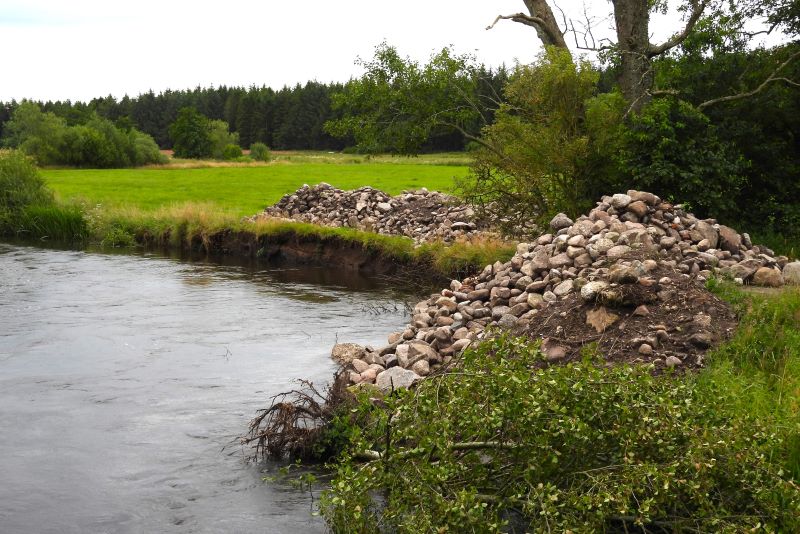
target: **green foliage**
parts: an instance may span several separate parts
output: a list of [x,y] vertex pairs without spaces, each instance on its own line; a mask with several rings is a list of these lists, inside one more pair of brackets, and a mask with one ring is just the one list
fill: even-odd
[[268,146],[263,143],[257,142],[250,145],[250,156],[253,160],[258,161],[267,162],[272,159],[272,155],[270,150]]
[[170,133],[173,143],[173,148],[175,157],[183,158],[198,159],[210,157],[214,148],[211,138],[211,127],[209,119],[193,108],[186,107],[180,110],[176,119],[170,128]]
[[208,124],[210,145],[211,149],[210,156],[215,159],[224,160],[228,159],[225,154],[226,149],[230,146],[235,146],[238,150],[238,155],[230,157],[238,157],[242,155],[239,145],[239,138],[238,134],[230,132],[227,122],[217,120],[211,120]]
[[242,149],[238,145],[232,144],[228,144],[222,149],[221,159],[228,161],[232,161],[242,157],[243,155]]
[[[771,454],[784,448],[786,435],[753,417],[730,410],[714,396],[718,391],[700,386],[690,377],[654,376],[650,366],[606,366],[587,357],[585,361],[562,366],[546,366],[537,347],[526,340],[503,336],[488,340],[464,356],[463,366],[454,372],[424,380],[415,391],[384,399],[386,407],[372,406],[372,418],[353,442],[352,455],[341,463],[322,504],[323,513],[335,532],[498,532],[512,519],[527,532],[675,531],[736,532],[752,529],[791,532],[800,528],[800,489]],[[363,450],[378,451],[382,458],[361,464],[356,459]]]
[[60,161],[62,143],[67,130],[67,126],[64,120],[51,113],[43,113],[37,104],[25,100],[14,111],[9,122],[4,126],[4,145],[14,148],[18,148],[27,154],[35,157],[40,165],[56,164]]
[[14,233],[18,228],[17,221],[27,209],[33,206],[46,206],[52,204],[53,196],[46,186],[34,163],[19,150],[0,152],[0,234]]
[[476,73],[477,68],[470,56],[456,56],[448,47],[433,56],[427,64],[422,65],[408,58],[403,59],[395,48],[384,43],[377,47],[373,60],[358,62],[367,71],[362,77],[348,82],[341,93],[333,95],[332,108],[342,116],[326,123],[326,131],[338,137],[353,136],[360,153],[394,152],[408,155],[418,153],[430,137],[442,128],[448,131],[456,130],[464,133],[481,118]]
[[37,104],[25,102],[16,109],[5,130],[6,142],[32,156],[42,165],[67,165],[79,167],[116,168],[153,163],[161,163],[166,160],[160,153],[152,138],[135,129],[121,130],[109,120],[90,113],[83,123],[67,126],[64,120],[49,112],[42,112]]
[[72,243],[85,241],[89,236],[89,229],[82,210],[79,206],[34,205],[25,208],[19,216],[15,218],[13,222],[14,232],[16,236],[29,239],[34,238],[42,241],[46,240]]
[[627,129],[623,135],[620,162],[628,182],[619,185],[652,192],[666,198],[672,198],[678,201],[690,201],[696,214],[702,217],[733,217],[738,211],[736,191],[743,185],[747,163],[734,146],[722,140],[717,134],[717,129],[704,114],[687,102],[671,99],[654,100],[640,115],[632,117]]
[[495,123],[483,129],[482,141],[474,153],[475,161],[471,178],[461,184],[465,198],[499,217],[506,233],[517,234],[532,229],[531,223],[546,220],[560,210],[574,216],[588,208],[597,183],[597,160],[602,158],[612,137],[603,129],[608,122],[619,121],[618,108],[592,103],[598,80],[598,72],[587,62],[574,62],[567,51],[550,46],[532,66],[519,66],[505,89],[506,100],[495,114]]

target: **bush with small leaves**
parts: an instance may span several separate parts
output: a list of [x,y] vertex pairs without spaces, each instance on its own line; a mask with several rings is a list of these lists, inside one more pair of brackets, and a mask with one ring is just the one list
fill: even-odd
[[414,392],[404,391],[377,401],[367,398],[362,402],[372,410],[372,417],[359,433],[350,434],[352,444],[323,499],[322,510],[334,532],[495,532],[507,529],[511,519],[526,532],[685,532],[800,531],[800,488],[778,459],[787,436],[771,425],[720,405],[718,391],[700,386],[692,376],[655,376],[652,366],[608,365],[588,354],[583,362],[549,366],[535,344],[528,339],[503,336],[489,339],[464,356],[462,364],[452,372],[427,378]]
[[14,150],[0,152],[0,234],[13,232],[13,222],[23,214],[26,209],[32,206],[46,206],[53,203],[53,195],[46,186],[44,181],[32,160],[21,152]]
[[250,156],[253,160],[258,161],[267,162],[271,160],[272,158],[271,152],[269,148],[266,144],[259,142],[253,143],[250,147]]

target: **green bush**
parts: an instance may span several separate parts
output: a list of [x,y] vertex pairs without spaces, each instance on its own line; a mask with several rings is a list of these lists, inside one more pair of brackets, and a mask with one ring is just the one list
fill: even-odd
[[744,173],[747,163],[732,143],[722,141],[707,116],[687,102],[673,99],[659,99],[653,101],[642,113],[632,118],[622,139],[623,148],[620,155],[621,167],[629,178],[625,185],[636,189],[645,190],[679,202],[691,202],[696,214],[703,217],[738,219],[737,192],[744,182]]
[[212,120],[208,122],[209,134],[209,139],[211,146],[211,156],[215,159],[226,159],[224,153],[225,149],[231,145],[238,147],[239,143],[239,138],[238,133],[231,133],[227,122],[219,120]]
[[35,158],[40,165],[67,165],[79,167],[106,168],[119,168],[165,161],[152,137],[134,129],[123,130],[110,121],[96,115],[91,115],[85,123],[69,127],[64,120],[49,112],[42,112],[36,103],[25,102],[16,109],[4,132],[5,143],[18,149]]
[[222,155],[221,159],[228,161],[232,161],[242,157],[243,155],[242,149],[237,145],[233,144],[229,144],[224,147],[222,151]]
[[548,366],[536,345],[525,339],[505,336],[487,340],[464,357],[463,365],[454,372],[425,379],[414,392],[402,391],[377,403],[362,400],[372,411],[371,423],[363,426],[360,433],[349,434],[352,444],[323,499],[322,511],[335,532],[499,532],[512,518],[527,532],[740,532],[754,530],[797,532],[800,527],[800,488],[771,453],[784,447],[785,435],[764,422],[721,404],[715,390],[699,386],[693,377],[655,376],[652,367],[623,365],[608,367],[588,354],[582,363]]
[[250,147],[250,156],[253,160],[258,161],[267,162],[271,160],[272,158],[271,152],[269,148],[266,144],[259,142],[253,143]]
[[47,188],[44,181],[33,162],[21,152],[15,150],[13,151],[0,152],[0,233],[12,233],[19,217],[31,206],[46,206],[53,204],[53,195]]

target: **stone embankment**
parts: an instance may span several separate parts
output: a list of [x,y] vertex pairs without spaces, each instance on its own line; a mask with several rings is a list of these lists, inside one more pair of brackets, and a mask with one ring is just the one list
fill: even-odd
[[[450,363],[451,359],[494,327],[523,331],[542,340],[548,361],[576,358],[583,346],[594,342],[608,359],[650,362],[661,368],[702,365],[702,353],[729,335],[737,323],[729,309],[704,289],[703,282],[713,275],[725,276],[742,283],[774,287],[789,283],[800,284],[800,262],[791,263],[764,246],[754,245],[749,237],[711,219],[701,220],[649,192],[632,191],[602,198],[595,209],[574,221],[561,213],[550,222],[552,232],[518,245],[516,254],[509,262],[489,265],[477,276],[451,282],[449,287],[414,306],[412,320],[403,331],[390,334],[386,346],[377,348],[341,343],[333,348],[332,357],[344,366],[351,384],[372,383],[383,390],[407,386]],[[377,207],[387,199],[368,191],[356,210],[373,214],[388,207]],[[299,207],[303,195],[283,204]],[[339,219],[350,211],[339,208]]]
[[340,190],[324,182],[314,186],[305,185],[294,193],[286,195],[274,205],[269,207],[257,217],[285,218],[320,225],[336,227],[347,227],[384,234],[411,237],[417,244],[437,240],[449,243],[462,239],[469,239],[489,230],[487,225],[476,219],[474,209],[461,203],[454,197],[422,188],[416,191],[407,191],[394,197],[369,186],[350,191]]

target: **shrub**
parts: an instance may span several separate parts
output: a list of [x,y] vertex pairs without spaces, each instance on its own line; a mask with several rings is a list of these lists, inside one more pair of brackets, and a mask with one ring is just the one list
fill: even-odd
[[105,118],[93,114],[86,123],[68,127],[64,120],[49,112],[43,113],[35,103],[25,102],[16,109],[13,116],[6,129],[6,143],[16,147],[33,157],[42,165],[68,165],[80,167],[107,168],[115,168],[163,162],[165,159],[160,153],[157,146],[151,137],[134,129],[124,130]]
[[250,147],[250,156],[253,160],[258,161],[267,162],[271,160],[272,158],[271,152],[269,148],[266,144],[259,142],[255,142]]
[[215,159],[226,159],[224,153],[225,149],[229,146],[234,144],[238,149],[239,141],[238,133],[230,133],[228,124],[224,121],[218,120],[211,120],[208,125],[209,131],[209,138],[211,146],[211,156]]
[[359,532],[498,532],[512,518],[527,532],[690,531],[739,532],[762,528],[768,531],[796,532],[800,527],[800,489],[778,462],[771,461],[771,451],[782,448],[783,435],[765,424],[718,403],[717,391],[699,387],[693,377],[654,376],[652,366],[607,366],[589,356],[581,363],[549,366],[531,340],[503,336],[486,341],[465,356],[462,369],[425,379],[414,392],[401,391],[376,404],[364,399],[372,411],[371,423],[351,435],[353,444],[323,500],[323,513],[335,531]]
[[536,232],[535,223],[547,222],[556,212],[563,211],[574,216],[591,206],[591,193],[596,171],[590,156],[603,150],[592,145],[593,139],[587,126],[586,103],[596,92],[598,73],[588,62],[574,62],[567,51],[549,47],[533,66],[519,66],[504,91],[506,100],[495,113],[495,123],[484,128],[481,141],[473,152],[475,159],[470,178],[461,182],[460,188],[466,199],[497,220],[502,230],[510,236]]
[[33,162],[20,151],[0,152],[0,233],[6,233],[13,232],[15,222],[29,206],[45,206],[53,203],[53,195],[46,187],[45,183]]
[[228,144],[223,148],[222,153],[222,159],[228,161],[232,161],[242,157],[243,155],[242,149],[238,145],[232,144]]

